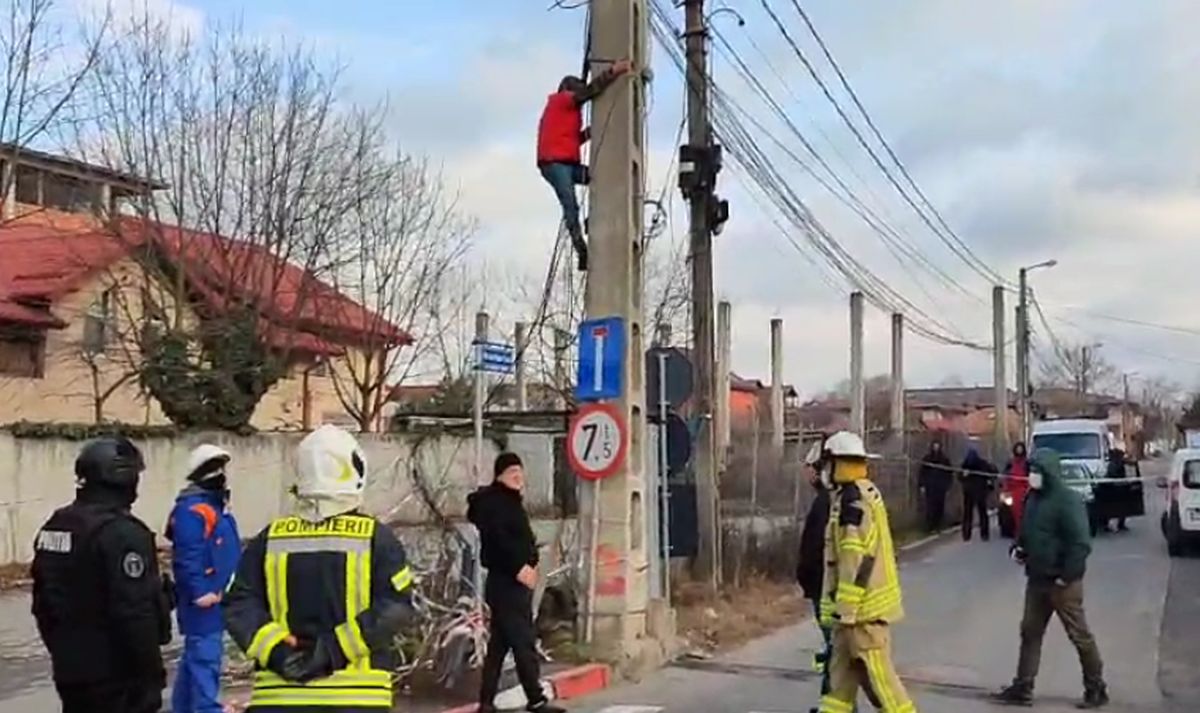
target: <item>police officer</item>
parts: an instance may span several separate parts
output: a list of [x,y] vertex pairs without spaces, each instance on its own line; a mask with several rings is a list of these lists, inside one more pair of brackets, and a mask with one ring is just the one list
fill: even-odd
[[144,464],[141,453],[128,439],[118,437],[98,439],[84,446],[76,461],[77,490],[75,502],[56,511],[37,533],[33,566],[33,612],[42,639],[51,656],[54,681],[65,713],[153,713],[161,708],[165,673],[160,647],[170,641],[170,613],[158,567],[154,536],[148,527],[130,512]]
[[886,507],[878,488],[868,479],[867,456],[861,437],[845,430],[830,437],[825,444],[832,467],[833,493],[826,543],[826,564],[821,611],[822,619],[833,627],[833,648],[829,671],[829,693],[821,698],[821,713],[848,713],[852,710],[861,686],[875,707],[886,713],[917,713],[892,664],[890,625],[903,618],[900,584]]
[[295,514],[276,519],[247,544],[232,584],[223,601],[227,629],[246,654],[257,662],[249,711],[260,713],[301,713],[308,711],[352,713],[390,710],[393,702],[391,677],[393,636],[410,615],[412,575],[402,546],[388,527],[359,512],[367,477],[367,464],[356,440],[346,432],[326,424],[306,437],[299,445]]

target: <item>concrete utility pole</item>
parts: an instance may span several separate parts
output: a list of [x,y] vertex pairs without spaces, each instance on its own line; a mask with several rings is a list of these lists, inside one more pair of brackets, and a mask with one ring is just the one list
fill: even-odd
[[1028,441],[1026,408],[1027,404],[1026,348],[1027,330],[1023,306],[1019,304],[1014,308],[1015,322],[1014,351],[1015,381],[1017,393],[1017,401],[1016,405],[1019,422],[1019,439],[1024,442]]
[[893,313],[891,319],[891,373],[890,424],[892,432],[903,438],[905,431],[905,396],[903,364],[903,313]]
[[487,372],[482,369],[482,361],[481,357],[483,345],[488,340],[489,324],[489,315],[485,312],[481,311],[476,313],[474,347],[472,356],[475,380],[474,409],[474,458],[476,482],[481,483],[486,482],[484,462],[483,444],[484,438],[484,408],[487,396],[486,392]]
[[994,400],[994,434],[993,455],[998,463],[1008,451],[1008,430],[1007,426],[1008,406],[1005,353],[1005,325],[1006,311],[1004,305],[1004,288],[998,285],[993,288]]
[[624,370],[622,395],[610,402],[626,425],[628,450],[626,458],[615,473],[584,490],[580,521],[596,523],[583,548],[591,578],[585,611],[592,644],[605,657],[618,661],[625,669],[640,670],[661,660],[665,653],[655,640],[669,637],[668,606],[649,600],[649,547],[647,507],[656,507],[656,498],[646,490],[646,422],[642,276],[643,207],[645,166],[644,126],[645,84],[642,71],[648,62],[648,11],[644,0],[592,0],[589,59],[593,74],[608,68],[609,62],[628,57],[636,70],[593,101],[593,117],[606,117],[590,147],[590,270],[587,275],[585,303],[588,318],[622,317],[627,337],[622,361]]
[[712,134],[708,112],[707,39],[703,0],[684,0],[685,16],[688,144],[681,149],[680,186],[690,203],[690,252],[692,271],[692,307],[694,400],[698,422],[694,455],[699,535],[699,551],[696,561],[697,574],[715,589],[720,584],[720,516],[713,417],[716,382],[714,371],[714,307],[712,244],[712,210],[717,166],[712,145]]
[[850,296],[850,430],[865,439],[865,396],[863,351],[864,347],[864,325],[863,321],[864,297],[862,292],[854,291]]
[[782,332],[783,324],[782,319],[775,318],[770,321],[771,351],[771,372],[772,378],[770,396],[772,431],[771,449],[773,459],[777,462],[782,458],[784,446],[784,398],[783,375],[783,336]]
[[528,410],[528,387],[526,375],[526,369],[527,359],[526,352],[528,344],[527,333],[527,325],[523,322],[516,322],[514,331],[515,367],[516,408],[517,412],[524,412]]
[[1121,419],[1122,445],[1128,455],[1132,451],[1130,433],[1132,420],[1130,417],[1130,395],[1129,374],[1125,373],[1122,377],[1123,389],[1122,417]]
[[716,448],[719,466],[718,471],[724,473],[730,442],[730,418],[731,362],[732,341],[731,337],[732,307],[728,301],[722,301],[718,303],[717,322],[717,363],[716,418],[715,424],[716,432]]

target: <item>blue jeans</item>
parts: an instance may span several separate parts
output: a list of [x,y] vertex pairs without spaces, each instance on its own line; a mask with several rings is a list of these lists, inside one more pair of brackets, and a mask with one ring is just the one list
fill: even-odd
[[585,247],[580,220],[580,210],[575,187],[586,182],[586,170],[582,165],[569,163],[547,163],[539,165],[541,175],[553,189],[562,209],[563,219],[577,251],[581,246]]
[[213,634],[185,636],[184,649],[179,664],[172,697],[172,713],[222,713],[223,709],[219,700],[223,647],[222,634],[218,632]]

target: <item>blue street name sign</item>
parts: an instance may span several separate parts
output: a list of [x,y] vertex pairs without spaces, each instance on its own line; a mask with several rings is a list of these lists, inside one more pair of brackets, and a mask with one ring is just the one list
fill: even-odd
[[624,361],[626,338],[624,322],[619,316],[583,321],[579,329],[579,363],[575,394],[578,401],[586,402],[617,399],[623,392]]
[[513,346],[508,344],[491,342],[477,342],[473,345],[475,349],[475,370],[493,373],[511,374],[515,369],[516,352]]

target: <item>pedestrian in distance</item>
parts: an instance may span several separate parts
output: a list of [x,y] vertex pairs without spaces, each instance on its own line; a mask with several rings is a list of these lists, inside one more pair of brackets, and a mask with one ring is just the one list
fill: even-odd
[[976,445],[968,447],[968,451],[961,466],[961,480],[963,495],[962,537],[964,541],[971,541],[974,522],[977,518],[981,539],[986,542],[990,539],[990,528],[988,504],[989,496],[995,485],[997,468],[979,454]]
[[248,542],[223,605],[227,629],[238,646],[256,663],[248,713],[362,713],[390,711],[393,705],[394,636],[413,616],[411,593],[413,578],[403,547],[389,527],[361,511],[369,471],[365,456],[352,434],[327,424],[307,435],[298,445],[292,514],[277,518]]
[[946,498],[953,482],[953,467],[939,440],[933,440],[930,445],[929,450],[923,458],[920,467],[918,484],[924,499],[926,530],[930,533],[939,533],[944,525]]
[[1016,442],[1012,449],[1012,457],[1005,466],[1004,473],[1003,489],[1011,498],[1012,502],[1010,508],[1013,520],[1013,532],[1019,534],[1025,498],[1029,490],[1029,464],[1025,442]]
[[174,547],[172,560],[179,629],[184,638],[184,647],[173,688],[172,713],[221,713],[223,708],[219,700],[224,628],[220,601],[237,568],[241,547],[236,521],[228,509],[229,493],[226,474],[231,455],[216,445],[202,444],[191,452],[188,465],[187,485],[179,492],[164,534]]
[[[1106,474],[1106,479],[1122,480],[1126,478],[1126,454],[1122,449],[1118,448],[1109,449],[1108,456]],[[1116,530],[1120,532],[1127,532],[1128,528],[1126,522],[1126,518],[1120,517],[1118,520]],[[1106,531],[1112,531],[1110,522],[1106,521],[1103,526]]]
[[615,62],[607,71],[600,74],[590,83],[577,76],[567,76],[562,79],[557,90],[549,96],[539,122],[537,141],[537,164],[542,177],[552,188],[561,206],[562,218],[576,252],[578,269],[586,272],[588,263],[588,250],[579,215],[580,210],[575,186],[589,183],[588,169],[582,162],[582,146],[591,139],[591,129],[583,127],[583,107],[601,94],[620,77],[630,72],[632,67],[628,59]]
[[844,431],[832,435],[825,443],[834,488],[827,530],[821,611],[822,621],[833,628],[833,647],[829,670],[829,692],[821,698],[820,713],[850,713],[862,688],[874,706],[885,713],[916,713],[916,708],[894,668],[891,655],[891,626],[903,618],[902,593],[888,515],[881,493],[868,478],[867,452],[859,435]]
[[1043,638],[1051,616],[1056,614],[1077,651],[1083,673],[1084,697],[1077,707],[1083,709],[1102,708],[1109,700],[1100,653],[1086,620],[1083,582],[1091,546],[1086,507],[1080,496],[1063,482],[1059,454],[1047,449],[1039,449],[1034,452],[1030,467],[1030,488],[1019,536],[1011,551],[1013,559],[1024,566],[1027,578],[1024,609],[1020,632],[1020,652],[1016,675],[1011,685],[995,694],[994,699],[1001,703],[1028,706],[1032,705],[1035,680],[1039,669]]
[[468,496],[467,518],[479,531],[482,566],[486,568],[485,599],[490,611],[490,637],[483,667],[478,712],[485,713],[495,711],[494,703],[505,657],[510,650],[515,660],[518,678],[526,697],[528,710],[543,713],[562,713],[566,710],[549,702],[542,689],[532,606],[533,593],[538,581],[539,552],[530,522],[522,502],[525,480],[522,461],[515,453],[498,454],[494,462],[492,483],[477,490]]
[[164,582],[160,575],[153,532],[131,512],[145,464],[141,453],[131,441],[122,437],[105,437],[86,444],[75,461],[77,493],[72,503],[56,511],[37,533],[34,545],[32,610],[42,640],[50,654],[53,679],[64,713],[155,713],[161,708],[166,676],[160,647],[171,641],[170,609]]

